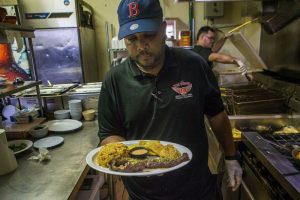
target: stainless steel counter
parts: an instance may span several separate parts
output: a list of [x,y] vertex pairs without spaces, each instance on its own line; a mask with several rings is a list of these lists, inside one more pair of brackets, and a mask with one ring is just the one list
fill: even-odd
[[21,200],[25,199],[36,200],[45,200],[43,199],[60,200],[73,199],[89,169],[86,163],[85,158],[89,151],[97,147],[99,140],[97,135],[98,127],[97,120],[90,122],[84,122],[83,128],[80,130],[72,133],[62,134],[49,134],[52,135],[58,135],[64,137],[64,144],[58,147],[49,150],[52,157],[50,161],[41,163],[27,159],[30,157],[38,154],[37,150],[32,149],[17,156],[18,167],[14,172],[0,177],[0,200]]

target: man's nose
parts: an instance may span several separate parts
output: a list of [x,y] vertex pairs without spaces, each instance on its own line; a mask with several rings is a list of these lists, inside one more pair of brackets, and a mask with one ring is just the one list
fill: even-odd
[[147,39],[143,38],[139,38],[136,43],[138,48],[139,48],[143,49],[148,47],[149,45],[149,41]]

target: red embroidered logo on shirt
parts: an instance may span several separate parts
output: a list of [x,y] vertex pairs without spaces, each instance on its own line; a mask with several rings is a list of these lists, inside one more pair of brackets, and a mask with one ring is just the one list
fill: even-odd
[[192,83],[188,82],[180,81],[180,82],[173,85],[172,88],[176,93],[181,94],[174,97],[177,99],[188,98],[189,98],[193,96],[190,92],[192,88]]
[[139,15],[140,12],[138,7],[138,3],[136,2],[132,2],[128,4],[129,12],[129,18],[135,17]]

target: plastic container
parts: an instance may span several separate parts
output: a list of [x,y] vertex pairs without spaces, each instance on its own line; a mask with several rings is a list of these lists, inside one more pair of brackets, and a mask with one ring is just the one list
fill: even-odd
[[179,35],[180,34],[179,46],[191,46],[191,32],[187,30],[183,31],[180,31]]
[[86,121],[90,121],[94,120],[96,111],[93,109],[88,109],[90,110],[86,110],[82,112],[82,114],[84,118]]

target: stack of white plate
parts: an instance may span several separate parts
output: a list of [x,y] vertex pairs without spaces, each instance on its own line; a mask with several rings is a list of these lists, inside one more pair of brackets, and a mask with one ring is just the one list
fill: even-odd
[[71,118],[77,120],[81,120],[82,118],[82,101],[80,100],[69,100],[68,102]]

